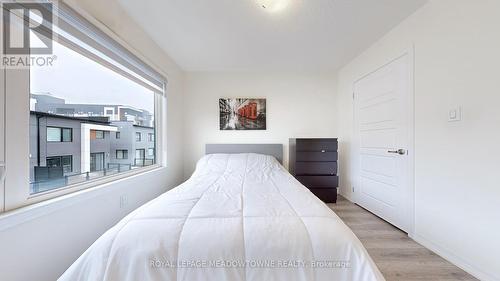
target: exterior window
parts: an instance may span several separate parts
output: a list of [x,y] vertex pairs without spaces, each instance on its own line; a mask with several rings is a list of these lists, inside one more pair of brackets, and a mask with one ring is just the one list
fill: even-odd
[[72,130],[73,129],[69,128],[48,127],[47,128],[47,142],[72,142]]
[[98,139],[104,139],[104,131],[95,131],[95,138]]
[[72,156],[62,156],[62,160],[63,172],[66,173],[71,173],[73,169],[72,160]]
[[101,152],[97,153],[90,153],[90,172],[92,172],[101,171],[105,169],[105,156],[104,152]]
[[49,168],[53,168],[62,167],[62,164],[61,157],[47,157],[46,160],[46,166]]
[[145,149],[136,149],[135,153],[135,157],[134,161],[135,166],[144,166],[145,164]]
[[71,155],[69,156],[57,156],[47,157],[46,160],[46,167],[49,168],[61,168],[63,173],[65,174],[67,173],[71,173],[73,170],[72,157]]
[[142,139],[142,134],[140,132],[136,132],[136,142],[140,142]]
[[150,157],[154,156],[154,148],[149,148],[148,151],[148,156]]
[[121,135],[120,136],[120,132],[116,132],[116,139],[120,139]]
[[139,160],[145,159],[145,149],[136,149],[136,159],[141,159]]
[[154,140],[154,134],[152,133],[150,133],[149,132],[148,137],[149,142],[153,142]]
[[128,157],[128,150],[116,150],[116,159],[127,159]]
[[47,141],[50,142],[60,142],[62,137],[61,130],[62,129],[58,128],[47,127]]
[[72,142],[72,129],[70,128],[62,128],[62,142]]

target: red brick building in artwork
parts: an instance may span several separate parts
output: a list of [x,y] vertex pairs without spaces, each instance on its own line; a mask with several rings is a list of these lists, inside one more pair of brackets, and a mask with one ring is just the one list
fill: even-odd
[[253,102],[251,102],[246,105],[243,106],[238,109],[238,115],[251,119],[257,119],[258,116],[257,111],[257,103]]

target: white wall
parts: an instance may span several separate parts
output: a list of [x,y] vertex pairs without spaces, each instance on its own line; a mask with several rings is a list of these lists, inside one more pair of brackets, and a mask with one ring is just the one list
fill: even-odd
[[[341,117],[339,130],[341,141],[341,194],[351,198],[351,162],[350,143],[352,139],[352,85],[355,80],[392,59],[414,44],[415,48],[415,99],[416,119],[415,123],[416,147],[415,173],[416,199],[416,228],[415,239],[460,266],[484,280],[500,280],[500,186],[497,174],[500,168],[498,143],[500,138],[500,0],[432,0],[427,4],[341,70],[338,77],[339,113]],[[463,122],[447,123],[448,110],[455,105],[463,106]]]
[[[182,117],[182,110],[183,73],[167,55],[161,51],[123,11],[114,0],[67,0],[70,4],[98,20],[97,24],[110,28],[117,39],[122,39],[136,50],[140,50],[145,60],[152,62],[161,71],[167,75],[169,82],[167,89],[168,101],[166,122],[168,130],[165,140],[168,150],[163,152],[167,157],[168,167],[114,183],[96,191],[84,193],[77,202],[67,204],[61,201],[43,209],[44,215],[28,220],[21,224],[6,226],[6,220],[0,219],[0,280],[7,280],[11,281],[26,280],[52,281],[57,279],[86,248],[90,246],[101,234],[132,210],[181,182],[183,176],[182,137],[182,127],[179,121]],[[120,197],[123,193],[128,196],[128,207],[120,209]]]
[[[288,155],[288,146],[289,138],[298,137],[335,137],[337,120],[336,84],[335,76],[318,73],[255,73],[245,72],[223,73],[216,72],[212,73],[187,73],[186,78],[186,90],[184,114],[185,168],[185,177],[189,177],[193,170],[197,161],[204,153],[205,143],[281,143],[285,145],[284,157],[286,166]],[[218,100],[222,97],[259,97],[266,98],[267,130],[263,131],[219,131],[219,109]]]

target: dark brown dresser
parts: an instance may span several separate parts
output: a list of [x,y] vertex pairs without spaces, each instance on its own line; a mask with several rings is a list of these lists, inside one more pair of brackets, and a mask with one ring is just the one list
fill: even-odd
[[338,161],[338,140],[335,138],[299,138],[295,139],[290,139],[289,148],[289,163],[290,173],[320,199],[327,203],[335,203],[337,198],[338,176],[337,174],[338,170],[337,159]]

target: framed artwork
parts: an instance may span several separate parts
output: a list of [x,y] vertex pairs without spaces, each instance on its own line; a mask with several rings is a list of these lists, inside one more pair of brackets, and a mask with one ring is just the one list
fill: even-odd
[[219,98],[219,108],[220,130],[266,130],[266,98]]

